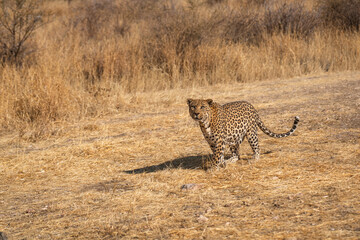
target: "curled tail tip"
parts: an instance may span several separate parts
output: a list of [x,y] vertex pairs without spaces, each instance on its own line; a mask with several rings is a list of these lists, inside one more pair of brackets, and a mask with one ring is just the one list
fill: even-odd
[[300,120],[299,116],[295,116],[295,121],[297,122],[301,121]]

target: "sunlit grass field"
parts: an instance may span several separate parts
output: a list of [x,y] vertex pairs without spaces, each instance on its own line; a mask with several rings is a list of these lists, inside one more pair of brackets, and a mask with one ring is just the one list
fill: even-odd
[[[360,239],[359,175],[360,103],[360,3],[356,0],[265,1],[261,0],[148,0],[125,0],[87,1],[73,0],[17,1],[10,0],[2,2],[0,14],[0,230],[11,239],[295,239]],[[221,104],[242,99],[253,104],[267,127],[276,133],[289,131],[295,115],[300,117],[298,128],[292,136],[282,139],[271,138],[260,132],[260,161],[252,161],[252,151],[245,140],[240,147],[241,160],[222,169],[203,169],[204,163],[211,158],[211,152],[197,124],[189,116],[186,98],[210,98]],[[16,54],[10,46],[19,39],[19,29],[26,30],[26,22],[32,20],[36,26]]]
[[[91,238],[106,239],[261,239],[356,239],[360,237],[359,174],[359,139],[360,131],[359,98],[360,76],[359,72],[345,72],[336,74],[316,75],[288,79],[214,86],[140,94],[128,100],[132,102],[130,110],[108,116],[91,118],[71,124],[60,123],[55,127],[57,134],[46,139],[33,142],[19,138],[16,134],[4,134],[0,143],[1,192],[0,227],[11,239],[87,239]],[[210,150],[197,125],[189,116],[185,96],[211,98],[220,103],[246,99],[257,108],[265,124],[273,131],[284,132],[290,128],[295,115],[301,116],[299,126],[294,135],[283,139],[273,139],[260,132],[261,160],[253,162],[251,149],[245,140],[241,146],[241,160],[220,170],[212,169],[205,171],[201,166],[210,156]],[[196,188],[191,190],[181,189],[184,184],[196,184]]]

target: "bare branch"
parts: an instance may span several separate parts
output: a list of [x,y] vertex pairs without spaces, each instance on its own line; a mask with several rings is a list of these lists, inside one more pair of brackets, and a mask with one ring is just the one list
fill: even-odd
[[[25,42],[29,39],[36,29],[43,25],[44,23],[42,19],[44,15],[43,11],[40,8],[40,1],[34,0],[1,0],[0,2],[1,6],[0,11],[0,29],[1,39],[0,43],[4,46],[0,50],[0,59],[5,60],[16,63],[16,64],[20,62],[19,56],[24,52],[25,48]],[[6,58],[3,56],[6,55]]]

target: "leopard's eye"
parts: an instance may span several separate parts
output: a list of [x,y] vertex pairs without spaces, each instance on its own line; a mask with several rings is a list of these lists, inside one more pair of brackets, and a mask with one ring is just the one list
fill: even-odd
[[191,110],[195,110],[195,107],[193,106],[191,106]]
[[201,109],[204,109],[205,107],[206,106],[201,106]]

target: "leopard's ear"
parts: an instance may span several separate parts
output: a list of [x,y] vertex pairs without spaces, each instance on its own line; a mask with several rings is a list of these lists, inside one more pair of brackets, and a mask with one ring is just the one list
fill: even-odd
[[210,106],[213,102],[213,100],[211,99],[207,99],[206,101]]
[[191,98],[187,99],[187,104],[190,105],[193,100],[194,99],[189,99]]

